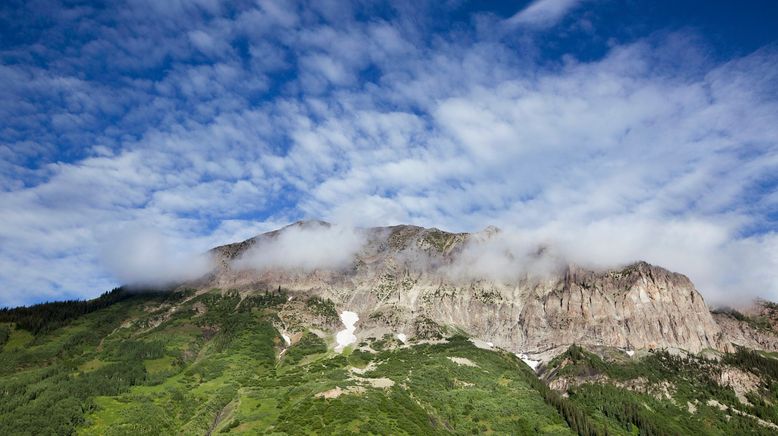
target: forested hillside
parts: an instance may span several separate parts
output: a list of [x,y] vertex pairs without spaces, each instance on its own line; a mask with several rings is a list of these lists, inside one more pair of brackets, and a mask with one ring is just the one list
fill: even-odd
[[[442,339],[409,341],[408,345],[390,335],[357,343],[338,353],[333,350],[333,333],[318,323],[298,326],[286,337],[280,330],[279,311],[292,305],[284,290],[259,290],[247,298],[231,292],[130,293],[120,288],[89,302],[50,303],[26,308],[0,311],[0,435],[77,434],[95,435],[244,433],[249,434],[695,434],[775,433],[778,416],[778,362],[772,356],[745,350],[714,359],[675,356],[661,352],[626,358],[618,349],[599,354],[574,346],[543,368],[540,377],[511,352],[476,347],[462,332],[449,329]],[[720,382],[722,372],[735,370],[759,380],[752,391],[741,394]],[[312,299],[301,305],[306,315],[329,318],[335,313],[327,300]]]

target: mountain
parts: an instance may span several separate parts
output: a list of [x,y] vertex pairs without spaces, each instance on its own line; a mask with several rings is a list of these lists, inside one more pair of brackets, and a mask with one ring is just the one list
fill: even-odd
[[112,435],[159,434],[577,434],[581,435],[658,434],[775,434],[778,429],[778,306],[762,300],[747,308],[710,310],[687,277],[640,261],[614,270],[593,270],[565,263],[549,246],[518,249],[495,227],[471,234],[408,226],[350,230],[320,222],[302,222],[210,251],[215,268],[201,279],[162,290],[115,289],[93,300],[60,302],[0,310],[0,435],[55,434]]
[[457,327],[471,335],[510,351],[545,358],[558,354],[572,344],[605,345],[627,349],[676,348],[697,352],[707,348],[725,351],[731,348],[701,296],[687,277],[641,261],[616,270],[593,271],[574,265],[558,265],[541,276],[532,276],[530,272],[512,277],[505,275],[498,279],[481,276],[467,277],[459,274],[465,267],[460,260],[471,247],[489,246],[490,240],[500,238],[500,231],[493,227],[477,234],[455,233],[412,226],[398,226],[360,230],[364,243],[343,268],[306,270],[274,266],[260,270],[235,267],[246,253],[274,248],[272,241],[288,232],[303,231],[309,234],[328,230],[331,225],[321,222],[302,222],[236,244],[218,247],[213,250],[218,267],[210,278],[194,286],[200,289],[215,287],[238,290],[248,295],[255,289],[281,286],[293,295],[316,296],[333,301],[338,309],[353,311],[359,315],[361,336],[384,334],[384,330],[413,336],[426,335],[431,324]]

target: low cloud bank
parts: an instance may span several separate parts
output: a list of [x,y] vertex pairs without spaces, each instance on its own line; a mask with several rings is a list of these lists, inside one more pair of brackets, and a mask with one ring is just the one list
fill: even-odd
[[[546,279],[558,274],[568,265],[573,264],[593,270],[615,269],[642,260],[689,276],[709,304],[744,304],[758,297],[769,297],[774,287],[778,258],[774,248],[778,243],[777,237],[772,234],[737,239],[732,236],[738,225],[728,221],[716,222],[690,217],[667,221],[633,216],[623,216],[586,224],[573,224],[564,219],[552,220],[536,228],[504,227],[500,230],[492,227],[474,234],[450,262],[417,249],[396,253],[397,261],[415,270],[441,274],[452,280],[490,280],[502,282],[516,281],[523,278]],[[368,235],[380,239],[386,236],[350,226],[313,222],[293,224],[261,239],[233,264],[234,268],[259,270],[278,269],[309,272],[317,269],[334,270],[348,268],[368,242]],[[159,261],[152,261],[152,271],[159,269]]]
[[347,267],[352,263],[357,252],[362,248],[366,241],[364,233],[353,227],[315,222],[307,222],[287,226],[274,235],[262,238],[234,263],[235,268],[255,270],[278,269],[311,271],[317,269],[339,269]]
[[[450,262],[421,250],[410,250],[396,253],[397,261],[413,269],[441,274],[452,280],[487,280],[510,282],[523,278],[544,279],[554,276],[570,263],[597,270],[616,268],[641,260],[687,275],[711,305],[743,305],[758,297],[773,296],[778,264],[778,235],[771,233],[736,239],[737,222],[704,220],[690,217],[667,221],[630,216],[623,216],[576,226],[563,219],[552,220],[536,228],[503,227],[502,231],[492,227],[474,234]],[[236,268],[260,270],[277,269],[308,272],[315,270],[342,270],[351,266],[364,248],[369,252],[390,234],[349,226],[314,221],[297,223],[263,236],[232,265]],[[137,228],[124,231],[109,244],[104,244],[102,257],[108,270],[124,284],[147,287],[158,287],[196,279],[210,272],[214,265],[209,255],[192,253],[192,241],[166,237],[158,232]]]
[[485,279],[504,282],[517,280],[523,277],[538,278],[548,277],[561,270],[566,264],[565,256],[537,235],[510,230],[487,229],[486,231],[473,234],[464,247],[452,263],[442,268],[443,273],[453,279],[464,280],[474,280]]
[[584,224],[576,225],[562,221],[553,221],[534,229],[507,228],[497,233],[476,233],[452,264],[444,270],[453,278],[475,279],[484,278],[507,282],[523,276],[544,278],[557,273],[569,263],[595,270],[615,269],[641,260],[688,276],[710,305],[746,305],[756,298],[775,298],[778,263],[778,235],[773,233],[736,238],[737,224],[725,221],[717,222],[692,217],[664,220],[625,216]]
[[136,287],[162,287],[200,278],[213,269],[212,258],[206,254],[189,252],[184,246],[186,241],[177,241],[153,230],[136,228],[123,231],[111,242],[103,244],[102,251],[102,259],[107,269],[123,284]]

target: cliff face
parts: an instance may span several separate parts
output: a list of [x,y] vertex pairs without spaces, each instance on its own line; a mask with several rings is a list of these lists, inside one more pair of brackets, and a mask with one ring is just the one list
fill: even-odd
[[778,351],[778,305],[765,301],[757,300],[754,304],[740,312],[732,309],[716,310],[713,314],[714,319],[719,325],[727,341],[737,345],[755,349],[761,349],[771,351]]
[[712,318],[701,296],[685,276],[641,262],[619,271],[595,272],[572,267],[551,286],[541,288],[531,295],[520,317],[520,324],[524,329],[522,341],[537,349],[545,343],[561,344],[586,343],[635,349],[676,347],[696,352],[706,348],[726,349],[727,345],[718,326]]
[[218,247],[213,250],[218,266],[212,275],[193,285],[202,288],[238,289],[245,292],[282,287],[301,297],[311,295],[332,299],[340,310],[350,310],[359,313],[358,335],[396,333],[420,337],[433,335],[440,326],[458,327],[475,337],[515,352],[537,354],[565,347],[572,343],[600,345],[637,349],[676,347],[695,352],[708,348],[726,350],[729,346],[699,293],[685,276],[641,262],[616,271],[591,271],[575,266],[562,266],[540,276],[518,275],[510,280],[459,276],[455,272],[463,250],[474,241],[501,237],[494,228],[477,234],[453,233],[411,226],[401,226],[361,230],[364,243],[347,266],[333,269],[237,268],[236,260],[296,226],[328,226],[324,223],[299,223],[281,230],[265,234],[241,243]]

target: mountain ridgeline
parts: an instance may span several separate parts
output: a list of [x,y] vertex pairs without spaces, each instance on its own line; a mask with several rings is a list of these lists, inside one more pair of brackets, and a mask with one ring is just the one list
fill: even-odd
[[120,287],[91,300],[48,303],[0,311],[0,435],[74,434],[87,435],[339,434],[412,435],[517,434],[590,435],[777,434],[778,425],[778,305],[760,300],[750,308],[710,310],[687,277],[640,261],[614,270],[595,271],[559,261],[548,246],[517,252],[494,227],[471,235],[410,226],[346,230],[323,222],[301,222],[245,241],[211,249],[214,268],[200,279],[163,290],[141,291]]
[[267,242],[293,231],[324,232],[331,225],[317,221],[297,223],[278,231],[267,233],[240,243],[217,247],[212,251],[219,267],[209,277],[190,285],[200,289],[218,288],[235,289],[247,294],[258,288],[281,286],[293,294],[331,299],[339,309],[359,313],[361,335],[381,334],[386,330],[413,335],[425,335],[430,323],[455,327],[509,351],[546,356],[557,354],[572,344],[592,344],[634,349],[676,348],[697,352],[707,348],[726,351],[731,347],[701,296],[687,277],[641,262],[611,271],[592,271],[575,265],[557,264],[540,274],[530,271],[502,274],[496,278],[477,270],[471,272],[463,258],[472,247],[487,246],[502,236],[499,230],[491,228],[479,233],[452,233],[412,226],[400,226],[359,230],[362,243],[348,263],[339,268],[287,268],[280,266],[258,269],[236,267],[236,261],[253,250],[273,249],[275,245]]

